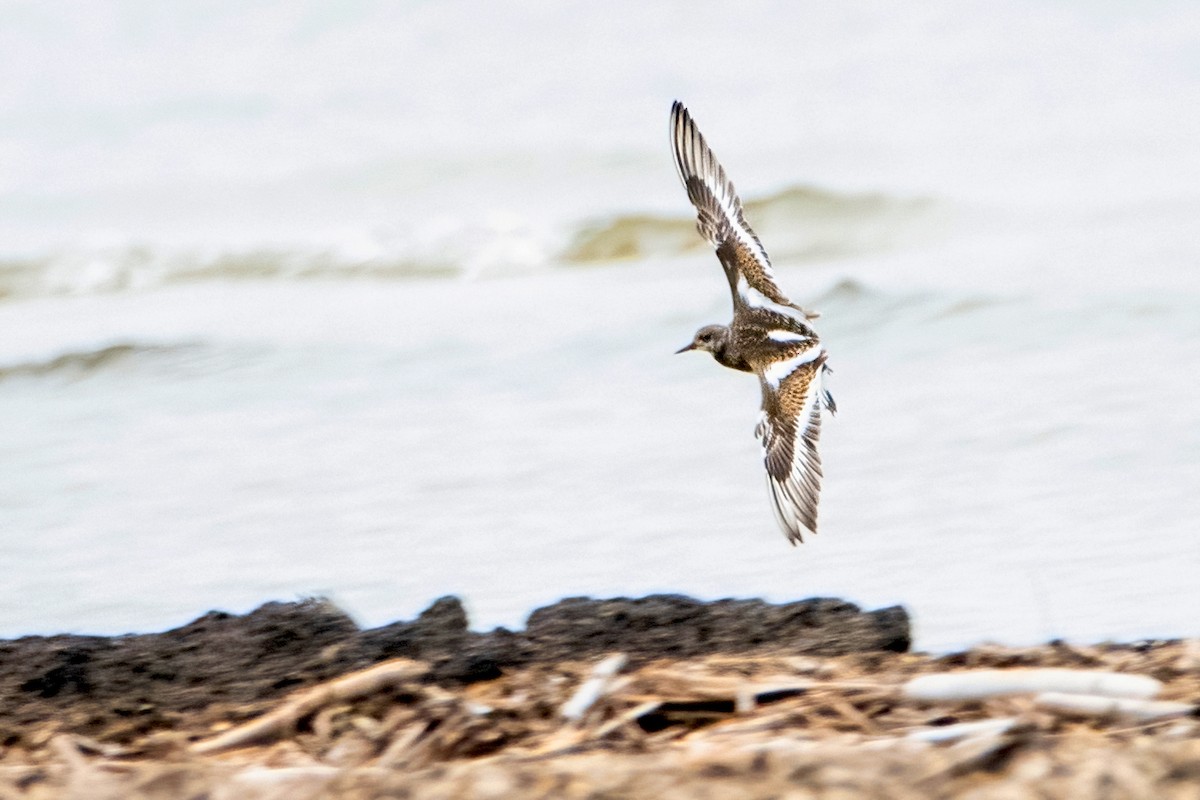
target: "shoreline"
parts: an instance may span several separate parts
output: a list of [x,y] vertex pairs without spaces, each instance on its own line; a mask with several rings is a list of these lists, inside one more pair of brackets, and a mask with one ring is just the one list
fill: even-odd
[[[971,790],[984,797],[1038,787],[1044,797],[1087,797],[1108,786],[1113,796],[1187,797],[1200,779],[1200,642],[1162,641],[1080,646],[1057,642],[1022,649],[985,645],[941,656],[912,652],[907,612],[898,607],[866,612],[840,600],[818,599],[775,605],[756,600],[697,601],[674,594],[635,599],[568,599],[533,612],[523,631],[471,632],[457,598],[441,598],[414,620],[361,631],[345,614],[326,602],[269,603],[241,617],[214,611],[170,632],[112,637],[36,636],[0,642],[0,797],[252,798],[495,797],[952,797]],[[1088,676],[1153,685],[1152,698],[1108,700],[1092,710],[1055,702],[1044,687],[986,697],[928,699],[913,694],[912,680],[987,669],[1003,676]]]

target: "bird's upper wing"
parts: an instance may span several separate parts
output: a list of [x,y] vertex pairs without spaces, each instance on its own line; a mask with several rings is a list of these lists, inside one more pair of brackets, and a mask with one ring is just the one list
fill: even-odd
[[817,316],[794,305],[778,287],[768,256],[759,239],[745,220],[741,202],[734,187],[685,107],[676,100],[671,111],[671,134],[673,155],[679,175],[698,214],[697,227],[700,232],[715,248],[731,287],[735,307],[765,307],[792,317],[799,311],[803,319]]
[[760,372],[763,400],[763,407],[756,434],[761,441],[773,509],[780,525],[791,543],[801,542],[803,530],[815,533],[817,528],[817,510],[822,474],[818,445],[822,406],[833,409],[832,400],[823,387],[825,352],[815,344],[812,349],[785,361],[781,361]]

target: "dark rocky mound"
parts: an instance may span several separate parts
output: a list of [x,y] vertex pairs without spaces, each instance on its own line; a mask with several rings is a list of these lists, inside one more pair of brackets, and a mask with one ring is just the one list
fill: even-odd
[[432,663],[431,681],[463,683],[497,678],[505,669],[624,652],[635,662],[721,653],[741,654],[765,651],[828,655],[873,651],[906,651],[911,643],[908,615],[900,606],[865,613],[845,601],[821,598],[773,606],[760,600],[722,600],[708,603],[677,595],[656,595],[638,599],[595,600],[574,597],[533,612],[524,631],[472,632],[459,599],[442,597],[415,620],[363,631],[345,614],[327,602],[269,603],[243,616],[213,611],[180,628],[162,633],[111,637],[77,636],[27,637],[0,643],[0,747],[23,726],[59,717],[76,730],[110,730],[115,719],[127,719],[130,736],[170,723],[172,718],[216,705],[255,704],[388,658],[407,657]]
[[758,600],[723,600],[704,602],[680,595],[656,595],[638,599],[596,600],[572,597],[531,613],[523,636],[535,647],[538,659],[557,660],[621,651],[636,659],[689,658],[718,653],[744,653],[767,649],[822,656],[871,651],[906,652],[911,644],[908,613],[900,606],[865,613],[851,603],[835,599],[813,599],[778,605]]

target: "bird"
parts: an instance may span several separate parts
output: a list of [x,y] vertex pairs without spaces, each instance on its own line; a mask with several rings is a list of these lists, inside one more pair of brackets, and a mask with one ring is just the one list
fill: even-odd
[[702,326],[679,352],[708,351],[721,366],[757,375],[761,387],[762,405],[755,433],[761,444],[771,504],[778,523],[792,545],[802,542],[804,532],[817,532],[818,503],[823,475],[818,444],[823,412],[836,413],[836,405],[826,385],[828,354],[811,322],[820,315],[791,302],[778,286],[767,252],[745,218],[742,203],[734,187],[685,106],[675,100],[670,115],[671,144],[676,169],[697,214],[697,231],[712,245],[727,278],[732,295],[733,313],[731,323]]

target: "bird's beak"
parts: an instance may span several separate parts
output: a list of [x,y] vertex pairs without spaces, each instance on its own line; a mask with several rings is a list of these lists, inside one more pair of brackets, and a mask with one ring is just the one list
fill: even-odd
[[676,351],[675,350],[675,354],[679,354],[696,349],[696,344],[694,341]]

